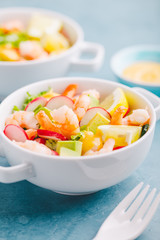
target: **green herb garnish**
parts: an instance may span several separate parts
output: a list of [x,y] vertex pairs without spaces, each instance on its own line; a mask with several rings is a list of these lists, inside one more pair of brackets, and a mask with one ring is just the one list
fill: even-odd
[[42,96],[48,92],[49,92],[51,88],[49,87],[47,91],[43,91],[41,92],[36,95],[32,95],[28,92],[27,91],[27,96],[24,101],[22,108],[23,111],[29,103],[36,98]]
[[20,109],[15,105],[12,110],[12,114],[13,113],[16,111],[20,111]]

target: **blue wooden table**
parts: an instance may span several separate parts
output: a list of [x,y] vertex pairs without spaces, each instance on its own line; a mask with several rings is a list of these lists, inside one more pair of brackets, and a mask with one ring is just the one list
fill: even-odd
[[[61,195],[35,186],[25,181],[8,185],[0,184],[0,240],[91,240],[104,220],[114,208],[135,185],[141,181],[148,183],[153,187],[157,187],[160,191],[160,121],[157,125],[154,139],[150,153],[138,170],[133,173],[129,178],[117,185],[110,188],[91,195],[74,197]],[[101,70],[95,74],[76,74],[71,73],[68,75],[91,76],[114,80],[109,65],[110,57],[120,48],[135,44],[149,43],[158,44],[160,39],[160,0],[136,0],[132,1],[124,0],[101,0],[97,1],[89,0],[53,0],[47,0],[43,1],[37,0],[11,0],[0,1],[0,7],[21,6],[27,6],[42,7],[58,11],[70,16],[80,23],[85,33],[85,39],[88,41],[98,42],[104,45],[106,50],[106,56],[104,64]],[[160,207],[151,223],[142,235],[137,240],[160,240]],[[6,159],[0,159],[0,165],[7,166]]]

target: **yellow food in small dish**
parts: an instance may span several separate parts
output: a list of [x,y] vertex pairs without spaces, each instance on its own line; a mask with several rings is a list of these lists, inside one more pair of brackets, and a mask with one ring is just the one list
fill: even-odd
[[132,81],[132,80],[134,81],[146,83],[159,84],[160,84],[160,63],[156,62],[137,62],[130,65],[126,68],[124,69],[123,73],[123,77],[124,77]]

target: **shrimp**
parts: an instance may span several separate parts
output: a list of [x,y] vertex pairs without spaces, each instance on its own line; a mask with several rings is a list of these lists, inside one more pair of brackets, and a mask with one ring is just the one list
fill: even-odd
[[48,155],[52,155],[52,150],[48,148],[48,147],[43,144],[37,142],[35,141],[27,140],[24,142],[18,142],[14,141],[14,143],[21,147],[29,150],[35,152]]
[[37,59],[44,58],[48,56],[47,52],[44,51],[44,50],[38,42],[34,41],[23,41],[25,42],[21,42],[19,46],[19,51],[21,56],[28,60],[32,60]]
[[100,94],[97,90],[93,89],[90,89],[86,91],[81,92],[83,93],[82,94],[94,96],[92,97],[99,99],[100,98]]
[[37,136],[37,130],[33,129],[28,129],[25,131],[29,139],[32,140]]
[[96,151],[90,150],[85,153],[84,156],[97,155],[107,153],[112,152],[115,144],[115,140],[111,138],[108,138],[106,142],[104,144],[102,148],[98,151]]
[[52,122],[43,110],[42,112],[42,110],[37,113],[36,117],[39,123],[43,129],[54,131],[63,135],[69,138],[73,135],[77,134],[80,130],[79,126],[79,122],[77,117],[73,110],[66,106],[62,106],[61,108],[55,109],[51,112],[51,115],[53,118]]
[[78,86],[75,84],[71,84],[69,85],[68,85],[62,94],[63,95],[68,97],[73,98],[77,90]]
[[133,112],[129,115],[123,118],[126,108],[122,107],[120,107],[113,113],[111,121],[112,126],[113,125],[131,125],[142,126],[149,122],[150,117],[147,111],[148,110],[143,109],[139,109],[133,110]]
[[30,128],[33,129],[38,129],[39,124],[34,115],[34,112],[20,111],[16,111],[18,112],[15,112],[10,116],[6,119],[5,124],[5,125],[12,124],[17,125],[23,128],[30,129]]
[[5,33],[8,33],[14,31],[23,31],[24,29],[24,27],[21,21],[17,20],[10,20],[12,21],[8,21],[2,24],[0,27]]
[[75,99],[74,112],[75,112],[77,116],[79,121],[82,119],[85,114],[87,110],[90,106],[91,104],[91,100],[90,96],[92,96],[98,99],[99,99],[99,92],[95,91],[97,90],[91,89],[90,90],[82,92],[82,94],[78,96],[75,97]]

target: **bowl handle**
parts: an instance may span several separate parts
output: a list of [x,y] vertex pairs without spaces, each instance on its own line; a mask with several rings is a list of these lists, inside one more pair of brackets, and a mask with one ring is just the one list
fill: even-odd
[[[101,66],[104,58],[105,50],[103,46],[99,44],[95,43],[88,42],[84,42],[80,45],[79,49],[79,53],[78,56],[74,56],[71,60],[71,70],[76,71],[98,71]],[[84,53],[93,54],[94,56],[93,58],[89,59],[81,59],[80,56]]]
[[152,104],[154,108],[156,113],[156,116],[157,122],[160,118],[160,98],[156,95],[147,90],[146,90],[142,88],[136,87],[132,88],[134,89],[138,92],[145,96]]
[[[11,183],[27,179],[35,176],[32,165],[29,163],[24,163],[17,165],[13,166],[5,167],[0,166],[0,182],[3,183]],[[5,157],[5,155],[3,149],[2,140],[0,143],[0,157]]]
[[29,163],[23,163],[21,164],[9,167],[1,167],[0,165],[0,182],[3,183],[12,183],[23,180],[30,178],[35,176],[32,165]]

